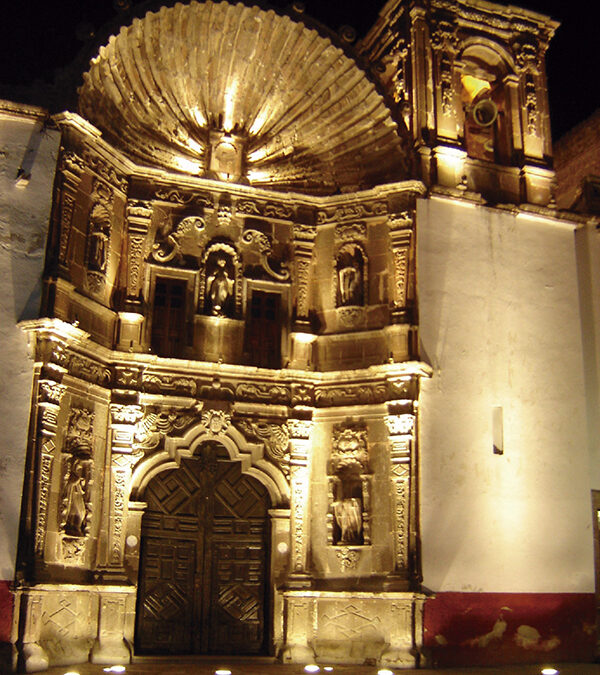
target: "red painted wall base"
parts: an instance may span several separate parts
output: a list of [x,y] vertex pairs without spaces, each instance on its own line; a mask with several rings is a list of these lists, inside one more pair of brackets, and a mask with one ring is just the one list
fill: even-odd
[[430,667],[483,666],[536,663],[589,662],[594,661],[596,640],[596,606],[594,594],[465,593],[447,592],[437,594],[426,601],[424,617],[424,650]]
[[10,642],[13,613],[13,595],[10,590],[10,586],[11,582],[7,580],[0,580],[0,642]]
[[7,580],[0,580],[0,672],[10,672],[10,668],[12,648],[10,643],[13,615],[14,599],[10,589],[11,582]]

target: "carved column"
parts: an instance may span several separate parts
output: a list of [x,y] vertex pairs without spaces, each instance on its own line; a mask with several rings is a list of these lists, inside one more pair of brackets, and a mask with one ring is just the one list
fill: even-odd
[[310,439],[313,423],[311,419],[288,419],[288,425],[290,440],[290,466],[291,500],[291,572],[288,582],[289,587],[304,588],[310,586],[310,580],[307,573],[308,534],[307,522],[309,499],[309,486],[310,478],[309,469]]
[[113,403],[110,407],[111,421],[111,455],[109,485],[109,504],[108,521],[105,513],[104,526],[107,530],[103,555],[103,565],[107,576],[125,577],[124,558],[130,482],[132,473],[132,467],[139,458],[138,453],[134,453],[134,437],[137,423],[142,417],[142,407],[138,405],[125,405]]
[[82,158],[72,151],[63,150],[60,164],[61,178],[60,187],[59,226],[58,257],[59,269],[63,275],[69,277],[68,258],[71,228],[76,196],[84,166]]
[[126,351],[142,351],[143,319],[141,294],[144,277],[145,254],[147,247],[147,239],[152,213],[152,202],[136,200],[127,202],[126,212],[127,216],[127,295],[125,311],[119,313],[118,349]]
[[310,330],[309,314],[310,310],[309,296],[310,282],[310,275],[316,230],[316,226],[294,224],[294,271],[297,303],[294,329],[291,335],[292,346],[290,364],[291,368],[306,369],[311,368],[312,358],[312,344],[317,337]]
[[393,576],[405,580],[409,578],[411,571],[411,455],[414,440],[415,424],[415,414],[391,409],[384,419],[389,433],[390,446],[391,476],[393,487],[393,503],[395,528],[394,537],[394,569]]

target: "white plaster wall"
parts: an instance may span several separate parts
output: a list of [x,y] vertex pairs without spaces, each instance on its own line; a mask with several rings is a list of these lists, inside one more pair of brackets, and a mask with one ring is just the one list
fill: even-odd
[[600,234],[595,219],[591,219],[589,223],[577,230],[576,239],[581,316],[586,394],[588,444],[590,452],[590,465],[591,487],[596,490],[600,490]]
[[[52,189],[59,142],[59,132],[47,130],[41,133],[42,125],[34,118],[4,111],[0,101],[0,580],[13,579],[28,426],[32,372],[32,362],[29,356],[25,334],[16,326],[19,320],[36,317],[39,309],[44,252],[50,212]],[[18,170],[24,164],[31,172],[31,180],[26,187],[18,187],[15,180]]]
[[[593,592],[593,548],[585,389],[574,226],[436,197],[418,203],[417,218],[421,358],[432,365],[435,373],[422,389],[420,438],[422,555],[425,586],[436,591],[515,592]],[[492,406],[502,406],[504,421],[504,455],[493,455]]]

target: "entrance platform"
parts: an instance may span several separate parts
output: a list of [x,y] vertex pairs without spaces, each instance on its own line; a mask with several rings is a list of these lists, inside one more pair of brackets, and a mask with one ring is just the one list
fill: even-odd
[[[215,675],[219,670],[224,675],[228,670],[233,675],[308,675],[303,665],[284,665],[267,658],[213,657],[188,658],[182,657],[166,657],[164,658],[136,658],[133,663],[127,665],[125,675]],[[509,673],[516,675],[541,675],[544,668],[554,667],[560,675],[600,675],[600,664],[577,663],[573,664],[559,664],[540,662],[540,664],[478,668],[425,669],[415,670],[392,669],[385,674],[402,675],[409,673],[417,673],[421,675],[502,675]],[[65,675],[69,673],[84,675],[115,675],[117,670],[107,671],[109,667],[87,663],[76,666],[51,667],[46,673],[50,675]],[[318,675],[377,675],[380,670],[377,666],[336,665],[331,666],[333,670],[324,670],[326,664],[319,664]]]

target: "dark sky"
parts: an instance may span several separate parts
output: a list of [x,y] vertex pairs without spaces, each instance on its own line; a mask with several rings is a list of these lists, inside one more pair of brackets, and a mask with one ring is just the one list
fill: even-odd
[[[76,35],[78,26],[87,22],[99,35],[107,22],[120,20],[111,0],[18,0],[8,3],[0,27],[0,84],[7,85],[28,84],[38,77],[51,83],[56,68],[66,67],[75,59],[84,44]],[[597,24],[590,16],[589,7],[595,3],[590,0],[517,0],[512,3],[546,14],[562,23],[551,44],[547,60],[552,114],[553,136],[557,138],[600,107],[600,88],[598,84],[598,68],[600,64],[600,54]],[[372,25],[385,0],[304,0],[306,12],[334,30],[345,24],[353,25],[360,37]],[[271,0],[271,5],[280,6],[288,4],[288,0]],[[12,11],[11,21],[5,19],[8,11]]]

